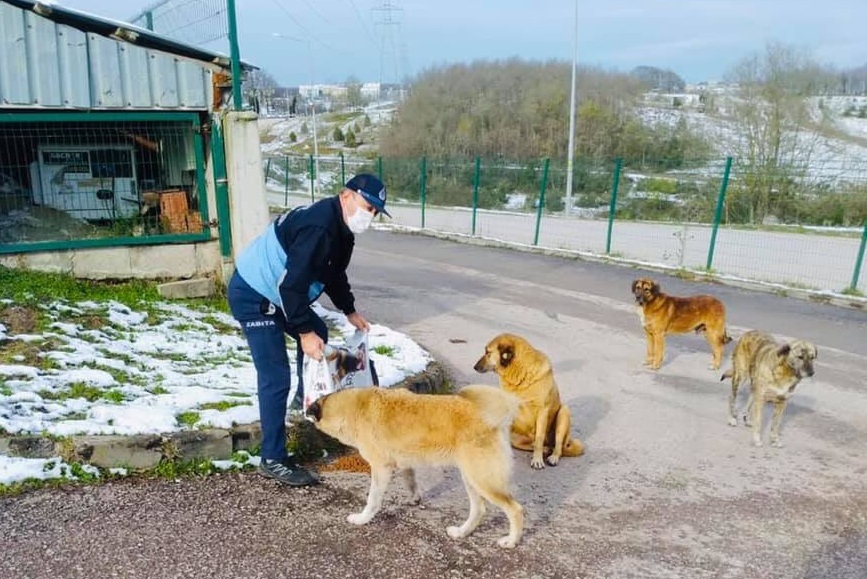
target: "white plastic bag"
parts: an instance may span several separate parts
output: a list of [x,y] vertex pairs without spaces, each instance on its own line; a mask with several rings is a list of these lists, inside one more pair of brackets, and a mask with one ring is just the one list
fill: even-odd
[[358,329],[353,336],[346,340],[345,346],[341,348],[356,359],[357,363],[354,370],[346,374],[340,381],[340,388],[353,387],[364,387],[377,385],[373,374],[369,357],[368,340],[368,333]]
[[303,376],[304,392],[303,409],[305,413],[309,406],[318,399],[337,390],[337,382],[325,357],[317,361],[309,356],[305,356],[303,367]]
[[[353,336],[346,340],[345,345],[337,347],[326,345],[325,356],[319,360],[315,360],[308,356],[304,358],[303,371],[304,395],[303,408],[305,412],[310,405],[319,398],[344,388],[353,387],[366,387],[378,385],[369,356],[367,332],[358,330]],[[345,361],[353,358],[355,362],[350,368],[346,368]]]

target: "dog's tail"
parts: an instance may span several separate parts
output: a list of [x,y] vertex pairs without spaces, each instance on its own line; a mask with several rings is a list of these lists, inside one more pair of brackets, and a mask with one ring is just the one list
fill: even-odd
[[727,370],[721,375],[720,381],[724,381],[725,380],[733,377],[734,372],[733,368],[731,368]]
[[562,456],[571,457],[576,457],[581,455],[585,452],[585,448],[583,443],[577,438],[572,438],[566,442],[562,450]]
[[516,397],[502,389],[486,385],[469,385],[458,391],[457,395],[468,400],[480,409],[482,420],[493,428],[509,427],[518,411],[519,403]]

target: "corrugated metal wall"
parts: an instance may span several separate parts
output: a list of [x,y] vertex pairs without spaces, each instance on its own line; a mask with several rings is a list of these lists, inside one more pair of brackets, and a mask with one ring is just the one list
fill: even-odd
[[147,49],[94,34],[88,34],[0,2],[0,108],[119,109],[208,110],[211,104],[210,71],[206,66],[165,53]]

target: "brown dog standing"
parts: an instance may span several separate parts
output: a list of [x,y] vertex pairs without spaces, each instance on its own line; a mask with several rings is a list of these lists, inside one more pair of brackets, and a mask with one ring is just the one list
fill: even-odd
[[639,278],[632,283],[632,290],[639,308],[639,313],[647,340],[647,351],[644,364],[655,370],[660,367],[664,358],[665,346],[665,336],[670,333],[703,332],[713,352],[711,369],[720,369],[725,344],[731,341],[726,328],[724,305],[719,299],[708,295],[677,297],[662,293],[658,283],[649,278]]
[[571,438],[571,413],[568,407],[562,404],[549,359],[545,354],[532,347],[526,339],[516,335],[505,333],[497,336],[488,343],[482,356],[473,367],[478,372],[494,371],[498,375],[500,384],[503,389],[516,395],[520,401],[519,413],[512,423],[510,440],[513,447],[533,452],[531,467],[538,469],[544,468],[544,454],[550,452],[546,462],[552,466],[557,465],[561,456],[578,456],[584,453],[584,446],[578,438]]
[[804,376],[810,377],[814,375],[813,363],[817,356],[816,346],[806,340],[797,340],[779,345],[770,334],[754,330],[746,333],[740,338],[732,354],[732,368],[722,375],[721,380],[732,378],[731,394],[729,400],[729,424],[736,427],[737,421],[735,403],[740,384],[748,377],[751,383],[751,393],[744,415],[745,426],[752,426],[752,437],[754,446],[762,446],[761,433],[762,413],[765,403],[774,402],[774,409],[770,432],[771,445],[777,447],[781,446],[779,431],[782,419],[788,400],[793,394],[796,387]]

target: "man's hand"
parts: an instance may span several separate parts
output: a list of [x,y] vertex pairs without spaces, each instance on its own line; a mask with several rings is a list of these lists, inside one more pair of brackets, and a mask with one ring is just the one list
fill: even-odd
[[347,319],[353,326],[359,330],[366,331],[370,331],[370,325],[366,319],[362,315],[357,312],[348,315]]
[[320,360],[323,356],[325,343],[314,331],[300,334],[301,344],[302,350],[306,356],[308,356],[316,360]]

